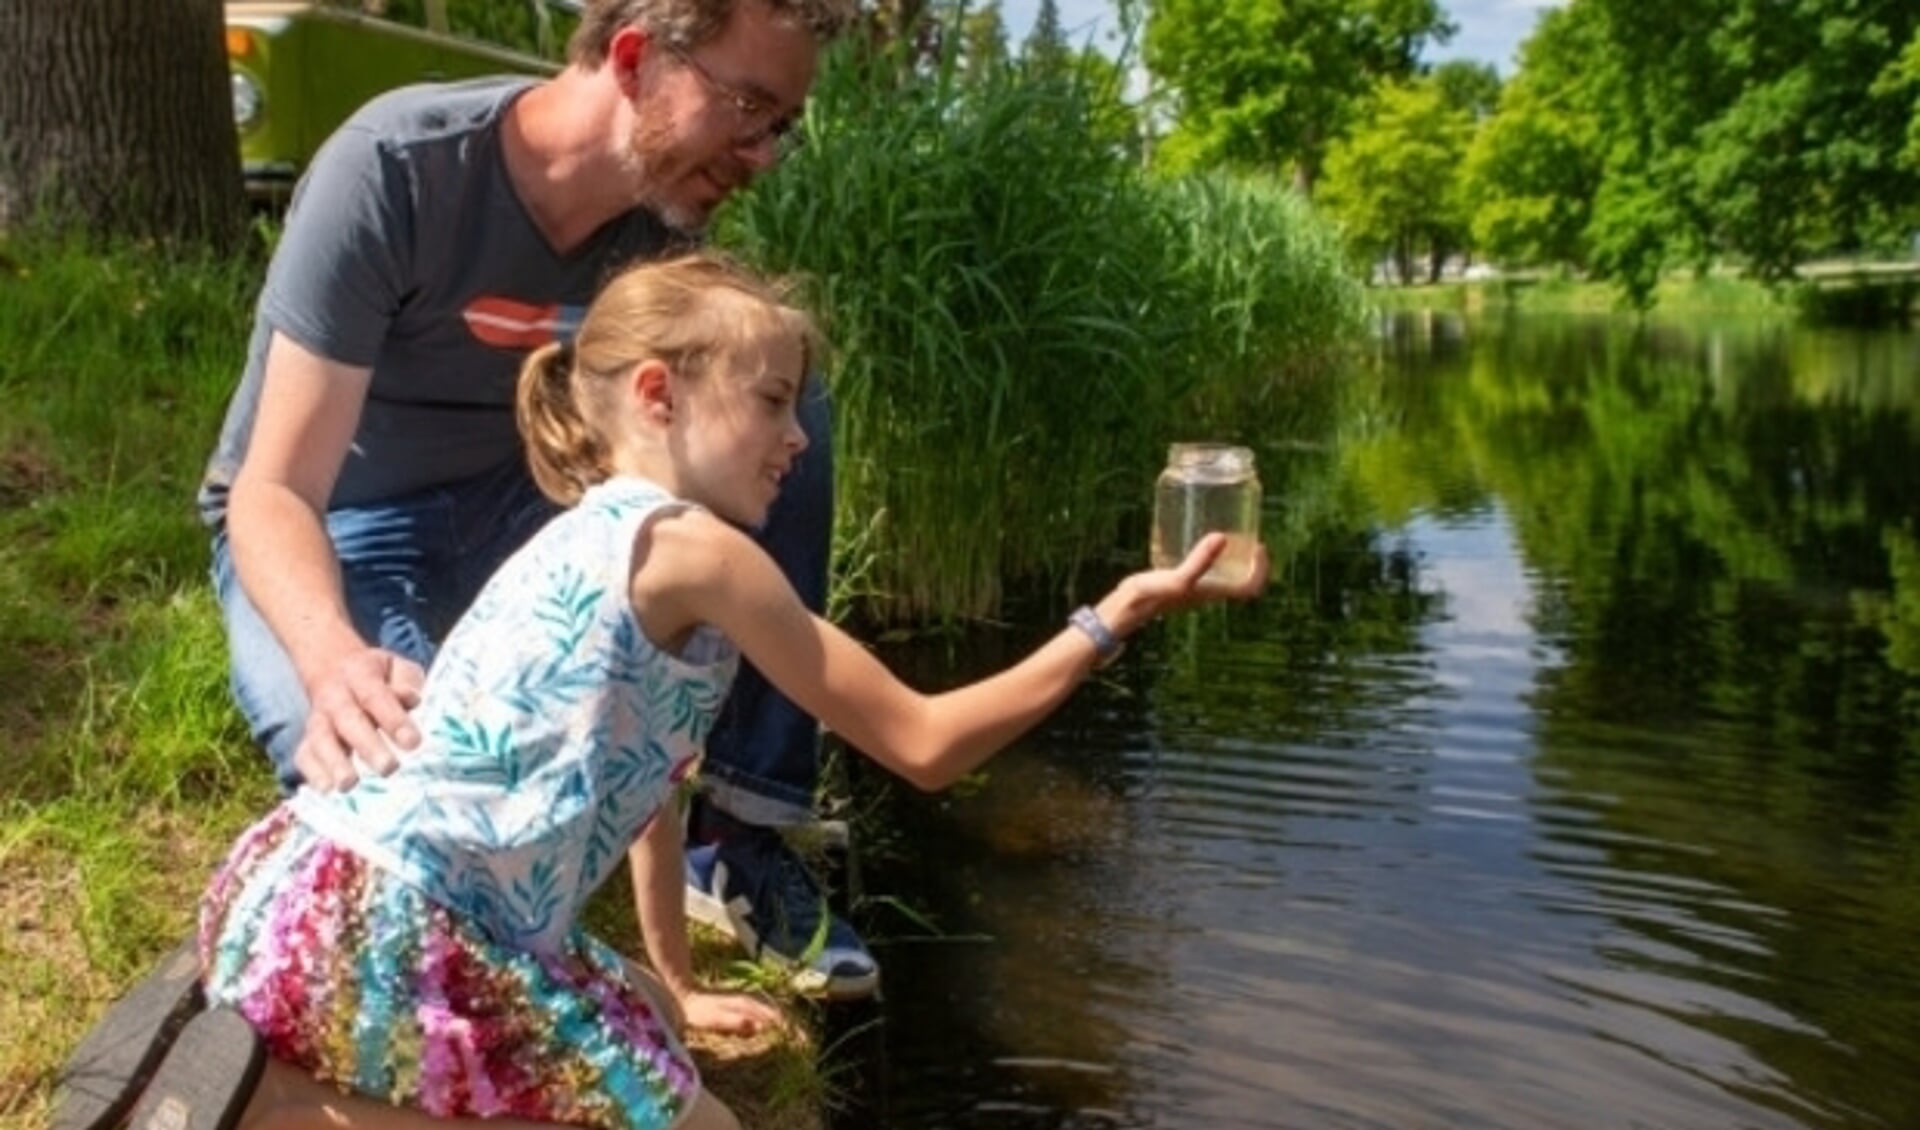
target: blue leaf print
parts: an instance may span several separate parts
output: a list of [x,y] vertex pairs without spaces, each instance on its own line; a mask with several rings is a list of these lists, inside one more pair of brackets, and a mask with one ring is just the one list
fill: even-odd
[[430,840],[413,836],[398,837],[398,842],[388,845],[396,849],[405,867],[415,874],[434,875],[447,875],[452,868],[450,857]]
[[453,716],[446,716],[436,733],[446,744],[446,763],[448,771],[457,781],[511,788],[518,784],[521,774],[520,760],[515,752],[512,726],[505,722],[491,728],[476,720],[470,725]]
[[590,661],[563,668],[553,665],[540,669],[524,668],[517,672],[511,685],[501,692],[501,700],[522,716],[542,715],[557,706],[568,705],[579,701],[600,686],[603,681],[599,667]]
[[467,868],[462,878],[461,886],[465,894],[464,900],[474,908],[473,913],[482,923],[495,923],[512,919],[511,901],[499,885],[498,877],[486,867],[475,866]]
[[563,565],[555,579],[557,583],[534,609],[534,618],[549,627],[549,653],[557,665],[573,659],[581,641],[591,628],[596,618],[594,614],[604,594],[604,588],[589,588],[589,580],[585,573],[576,567]]
[[538,862],[531,868],[526,881],[515,881],[510,888],[516,907],[516,919],[522,924],[525,933],[537,935],[543,933],[551,926],[560,901],[560,894],[554,890],[556,862],[551,857]]
[[474,681],[478,672],[478,662],[460,649],[444,649],[436,659],[439,667],[435,672],[439,682],[451,685],[468,685]]
[[470,816],[471,826],[474,837],[487,849],[497,851],[505,850],[510,846],[498,830],[492,818],[489,808],[485,806],[473,806]]
[[588,798],[588,789],[584,769],[576,765],[565,777],[557,794],[557,799],[563,803],[557,807],[569,809],[583,807]]
[[657,699],[650,704],[649,714],[674,732],[690,732],[703,725],[704,720],[713,713],[718,704],[718,697],[713,686],[706,682],[683,680],[671,682],[662,687],[664,701]]

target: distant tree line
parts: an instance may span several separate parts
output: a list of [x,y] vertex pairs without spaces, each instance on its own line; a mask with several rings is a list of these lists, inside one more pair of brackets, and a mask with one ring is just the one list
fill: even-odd
[[[1324,166],[1317,199],[1342,222],[1358,256],[1395,263],[1403,279],[1466,251],[1510,267],[1555,267],[1615,281],[1630,300],[1645,306],[1663,271],[1729,265],[1768,283],[1790,279],[1800,265],[1820,256],[1909,256],[1920,227],[1920,5],[1902,0],[1572,0],[1544,13],[1520,52],[1519,69],[1491,101],[1465,64],[1381,74],[1346,113],[1345,127],[1322,151],[1298,142],[1275,145],[1262,160]],[[1155,60],[1150,20],[1147,59]]]

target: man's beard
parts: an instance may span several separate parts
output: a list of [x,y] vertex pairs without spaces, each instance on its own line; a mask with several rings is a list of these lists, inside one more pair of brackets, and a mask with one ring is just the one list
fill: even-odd
[[635,203],[651,212],[675,233],[685,237],[697,238],[703,235],[711,217],[667,200],[661,189],[661,170],[665,165],[667,175],[672,176],[670,150],[665,140],[670,131],[643,118],[636,124],[620,157],[622,173],[635,187]]

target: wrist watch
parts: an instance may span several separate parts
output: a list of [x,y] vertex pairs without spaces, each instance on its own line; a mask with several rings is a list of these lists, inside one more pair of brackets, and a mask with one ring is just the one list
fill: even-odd
[[1086,634],[1094,643],[1096,654],[1096,670],[1106,668],[1119,658],[1125,649],[1125,643],[1115,635],[1092,607],[1083,605],[1072,612],[1069,617],[1069,623]]

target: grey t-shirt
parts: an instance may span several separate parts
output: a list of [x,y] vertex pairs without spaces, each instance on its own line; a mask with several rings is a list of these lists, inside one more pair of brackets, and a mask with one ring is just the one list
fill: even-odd
[[270,334],[277,330],[320,357],[373,370],[368,395],[329,504],[335,508],[393,498],[481,473],[521,453],[512,405],[519,366],[532,347],[572,334],[587,303],[612,272],[635,258],[662,255],[675,238],[655,217],[638,209],[610,222],[565,256],[552,251],[509,182],[499,133],[507,106],[533,83],[518,77],[406,88],[375,98],[352,117],[323,145],[295,193],[259,302],[246,365],[199,492],[202,516],[216,528],[224,519],[227,493],[252,433]]

